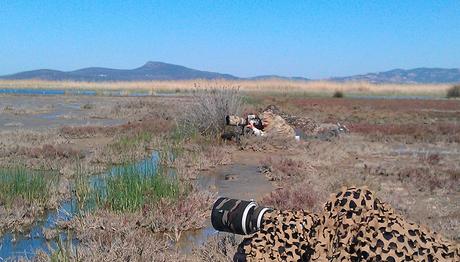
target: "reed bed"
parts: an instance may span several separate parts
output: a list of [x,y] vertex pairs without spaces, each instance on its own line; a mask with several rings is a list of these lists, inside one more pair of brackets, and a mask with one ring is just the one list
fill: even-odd
[[444,97],[451,85],[447,84],[374,84],[366,82],[343,82],[321,81],[294,81],[278,79],[254,80],[208,80],[196,79],[198,80],[152,81],[110,82],[89,82],[67,81],[25,80],[0,80],[0,88],[7,89],[73,89],[98,90],[102,91],[107,90],[123,90],[128,93],[131,91],[141,91],[153,94],[164,92],[171,93],[191,92],[198,90],[209,90],[221,88],[232,88],[237,87],[244,92],[264,92],[277,94],[282,93],[313,95],[331,95],[335,92],[339,91],[348,94],[359,95],[412,95],[435,96]]
[[46,173],[37,171],[28,170],[25,168],[17,165],[16,167],[0,168],[0,203],[4,204],[8,207],[12,206],[15,200],[20,199],[24,200],[30,203],[35,203],[45,205],[51,197],[53,191],[55,191],[52,187],[57,187],[58,178],[57,173],[51,172]]

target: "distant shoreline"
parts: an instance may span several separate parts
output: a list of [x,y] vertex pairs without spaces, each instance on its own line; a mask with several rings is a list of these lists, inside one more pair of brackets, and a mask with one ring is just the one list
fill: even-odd
[[131,81],[109,82],[90,82],[68,81],[24,80],[0,80],[0,89],[20,89],[69,90],[89,90],[100,91],[107,90],[145,92],[152,94],[159,93],[174,93],[191,92],[203,90],[210,90],[224,88],[239,88],[241,92],[281,94],[287,95],[318,96],[329,96],[337,92],[341,92],[345,95],[358,96],[410,96],[433,97],[445,97],[446,91],[453,85],[449,84],[375,84],[364,82],[347,82],[317,81],[299,81],[272,79],[264,80],[204,80],[199,79],[195,80],[153,81]]

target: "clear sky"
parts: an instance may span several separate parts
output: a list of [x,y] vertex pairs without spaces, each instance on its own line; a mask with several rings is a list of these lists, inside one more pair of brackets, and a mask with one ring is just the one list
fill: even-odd
[[92,66],[119,68],[136,68],[149,60],[173,63],[198,69],[228,73],[243,77],[266,74],[319,78],[379,71],[397,68],[432,67],[460,68],[460,0],[336,1],[260,1],[256,0],[208,1],[144,1],[50,0],[44,1],[0,0],[0,75],[35,69],[46,68],[69,70]]

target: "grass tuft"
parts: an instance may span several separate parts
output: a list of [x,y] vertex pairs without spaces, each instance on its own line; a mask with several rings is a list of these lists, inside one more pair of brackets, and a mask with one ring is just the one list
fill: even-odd
[[145,205],[154,203],[162,198],[174,199],[178,197],[179,191],[179,187],[178,183],[175,179],[159,173],[155,170],[157,169],[151,170],[149,166],[147,170],[142,171],[131,165],[116,168],[115,174],[109,177],[106,182],[107,186],[105,191],[101,196],[101,200],[104,206],[116,212],[133,212],[139,210]]
[[21,166],[15,166],[17,167],[5,168],[0,168],[0,202],[4,203],[6,206],[11,207],[11,206],[15,200],[20,199],[24,200],[30,203],[46,204],[51,197],[52,187],[57,185],[58,177],[56,173],[52,172],[47,172],[47,173],[29,170]]
[[177,178],[163,173],[163,169],[157,167],[156,163],[152,161],[146,161],[143,165],[128,163],[117,167],[112,170],[110,174],[96,179],[91,182],[86,178],[82,176],[77,176],[75,182],[75,193],[79,211],[88,211],[100,208],[122,213],[139,211],[146,206],[152,205],[163,198],[174,200],[178,199],[179,195],[179,182]]

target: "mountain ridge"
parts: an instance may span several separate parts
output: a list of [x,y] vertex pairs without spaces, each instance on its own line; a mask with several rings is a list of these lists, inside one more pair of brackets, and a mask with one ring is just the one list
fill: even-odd
[[460,82],[460,69],[456,68],[438,68],[418,67],[420,68],[406,69],[401,69],[399,68],[381,72],[363,74],[351,76],[329,78],[328,80],[340,82],[357,81],[363,81],[373,83],[423,83],[427,84],[432,83],[455,83]]
[[[21,72],[4,76],[0,76],[0,79],[20,79],[62,80],[79,81],[142,81],[165,80],[220,79],[235,80],[239,79],[244,80],[260,80],[277,79],[295,81],[310,81],[314,79],[299,76],[291,77],[276,75],[263,75],[245,78],[239,77],[229,74],[208,71],[198,70],[179,65],[156,61],[148,61],[142,66],[132,69],[117,69],[101,67],[88,67],[70,71],[64,71],[49,69],[41,69]],[[420,84],[441,83],[456,83],[460,82],[460,69],[456,68],[436,68],[420,67],[411,69],[402,69],[398,68],[380,72],[362,74],[340,77],[333,77],[319,80],[325,80],[339,82],[351,82],[362,81],[379,84],[382,83],[409,84],[416,83]]]
[[117,69],[101,67],[88,67],[70,71],[63,71],[48,69],[42,69],[20,72],[15,74],[0,76],[0,79],[30,79],[53,80],[95,81],[138,81],[161,80],[177,80],[200,79],[237,79],[239,78],[229,74],[223,74],[215,72],[203,71],[190,68],[183,66],[153,61],[149,61],[142,66],[132,69]]

